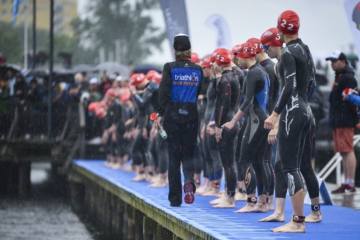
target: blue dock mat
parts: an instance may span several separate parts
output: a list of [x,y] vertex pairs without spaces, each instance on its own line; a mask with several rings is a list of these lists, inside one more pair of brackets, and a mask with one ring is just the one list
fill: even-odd
[[[244,214],[234,213],[234,211],[244,205],[244,202],[238,202],[235,209],[220,209],[212,208],[209,202],[215,197],[205,197],[196,195],[196,200],[194,204],[190,205],[183,204],[181,208],[171,208],[167,199],[168,188],[150,188],[146,182],[133,182],[131,180],[135,174],[111,169],[104,167],[104,161],[96,160],[76,160],[74,164],[85,169],[115,185],[135,195],[146,202],[157,207],[183,221],[188,223],[201,230],[218,239],[226,239],[230,240],[241,239],[260,239],[264,240],[281,239],[312,239],[310,240],[355,239],[360,240],[360,211],[338,206],[322,206],[322,211],[324,218],[323,223],[313,224],[306,224],[306,233],[295,234],[287,233],[272,233],[271,229],[282,224],[280,223],[263,223],[257,221],[260,219],[270,214],[268,213],[246,213]],[[286,221],[289,221],[291,217],[291,207],[289,199],[286,205]],[[305,214],[310,213],[310,206],[305,204]]]

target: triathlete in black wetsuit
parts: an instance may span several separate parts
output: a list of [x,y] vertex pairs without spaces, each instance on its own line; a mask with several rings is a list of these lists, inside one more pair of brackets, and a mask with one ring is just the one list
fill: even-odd
[[274,111],[264,124],[265,128],[270,129],[274,128],[275,124],[279,121],[278,143],[280,160],[282,165],[282,170],[287,183],[290,196],[291,195],[294,214],[291,222],[278,228],[273,229],[274,232],[305,232],[305,227],[304,222],[305,218],[303,208],[305,195],[303,178],[300,169],[302,159],[303,155],[303,151],[309,151],[309,149],[304,149],[305,141],[311,126],[311,114],[308,103],[309,89],[313,80],[313,68],[310,51],[306,45],[298,38],[299,18],[295,12],[289,10],[282,13],[278,20],[278,28],[286,44],[284,51],[280,58],[278,75],[283,87]]
[[122,107],[117,97],[117,93],[116,88],[112,88],[107,91],[106,96],[107,99],[112,99],[107,101],[109,105],[108,106],[107,113],[104,119],[104,130],[106,137],[104,137],[105,143],[105,147],[107,154],[111,156],[111,162],[108,166],[115,169],[119,169],[121,167],[120,156],[121,155],[120,148],[120,140],[124,132],[125,128],[123,122],[118,120],[122,118]]
[[[232,119],[238,107],[240,92],[240,84],[235,72],[232,67],[231,52],[226,49],[220,49],[217,54],[216,63],[221,69],[221,77],[216,87],[216,98],[214,118],[216,127],[215,126],[215,131],[222,163],[225,172],[226,188],[226,197],[213,206],[220,208],[235,207],[235,199],[234,199],[237,180],[234,162],[235,146],[235,140],[237,133],[237,127],[230,129],[225,129],[221,133],[221,127],[224,123]],[[218,135],[220,131],[222,136]]]
[[[224,129],[233,129],[237,123],[245,114],[249,116],[241,145],[241,155],[240,160],[242,165],[240,175],[245,176],[247,169],[249,169],[252,163],[256,173],[256,178],[258,186],[263,185],[267,180],[266,168],[263,161],[266,144],[267,131],[261,126],[267,116],[267,106],[269,83],[269,77],[262,67],[257,64],[255,59],[256,53],[254,45],[248,42],[242,44],[235,56],[239,59],[240,66],[248,69],[245,85],[246,91],[244,100],[239,110],[231,120],[224,124]],[[260,195],[259,203],[256,207],[257,200],[256,195],[256,188],[255,184],[246,185],[246,189],[248,197],[247,205],[238,211],[240,212],[267,211],[266,199],[266,195]],[[249,182],[254,183],[254,181]]]
[[[195,169],[194,180],[197,190],[197,194],[199,189],[202,190],[203,186],[201,186],[201,174],[203,170],[205,180],[205,184],[207,184],[208,180],[207,175],[207,169],[204,167],[205,163],[204,156],[204,152],[201,146],[202,146],[202,140],[200,134],[200,130],[199,133],[197,137],[197,143],[195,148],[194,159],[194,167]],[[201,91],[198,97],[197,105],[198,111],[199,117],[198,115],[199,121],[199,129],[201,129],[202,124],[203,126],[203,122],[206,106],[206,94],[207,88],[209,84],[209,77],[205,76],[205,72],[204,75]],[[200,66],[201,66],[200,58],[199,58],[198,54],[193,52],[191,56],[191,62]]]
[[[274,108],[276,103],[279,90],[279,83],[275,73],[274,63],[265,52],[262,45],[260,39],[254,38],[250,38],[247,42],[252,42],[256,47],[256,54],[257,52],[256,58],[258,63],[262,66],[269,76],[270,84],[268,96],[267,112],[270,113],[272,112]],[[265,173],[269,175],[267,183],[265,184],[266,192],[269,194],[268,199],[268,208],[273,209],[274,180],[274,166],[276,151],[276,145],[272,146],[269,144],[267,144],[264,156],[265,157],[264,162],[266,169]],[[262,193],[262,189],[258,189],[259,195],[263,194]]]
[[137,121],[137,127],[139,131],[135,140],[134,145],[132,157],[133,157],[133,163],[137,168],[136,175],[133,181],[141,181],[146,179],[145,170],[143,169],[153,162],[151,158],[152,156],[150,152],[149,145],[149,129],[150,129],[148,117],[153,110],[158,107],[158,97],[157,92],[158,86],[157,84],[146,79],[145,75],[140,73],[141,74],[134,74],[131,79],[131,83],[136,89],[136,91],[133,90],[133,100],[136,105],[138,110]]
[[[306,217],[306,222],[320,222],[322,217],[321,216],[319,201],[319,187],[317,179],[311,164],[314,149],[315,127],[315,119],[310,111],[311,123],[309,133],[307,134],[304,145],[304,149],[302,153],[302,159],[300,169],[308,189],[312,204],[312,213]],[[278,159],[276,163],[276,208],[273,214],[261,220],[262,221],[284,221],[284,214],[285,200],[287,189],[287,184],[286,179],[282,171],[281,161]],[[282,42],[277,28],[270,28],[264,32],[261,38],[262,44],[269,54],[270,57],[280,60],[283,42]],[[313,69],[313,74],[310,75],[314,84],[315,70],[314,65],[310,56],[308,64],[309,69]],[[269,141],[273,143],[275,139],[270,135],[276,134],[278,130],[277,125],[269,134]],[[303,49],[308,52],[309,56],[311,55],[307,47]],[[309,99],[311,99],[311,91],[309,91]],[[310,84],[310,89],[313,84]]]
[[[239,102],[240,106],[243,103],[245,94],[245,82],[246,78],[247,70],[243,70],[238,66],[240,66],[239,61],[237,57],[234,57],[239,50],[240,44],[234,46],[232,50],[233,56],[233,61],[235,65],[234,69],[238,73],[238,77],[240,86],[240,95]],[[237,170],[237,173],[244,171],[241,169],[243,167],[240,160],[241,146],[242,141],[243,137],[246,127],[246,122],[247,116],[245,116],[240,123],[238,134],[235,154],[235,158]],[[237,182],[238,180],[237,187],[237,191],[235,195],[235,200],[247,200],[246,192],[245,181],[245,176],[241,176],[240,174],[237,174]],[[251,178],[255,179],[255,173],[252,166],[251,166],[248,172],[253,177]]]
[[216,85],[218,78],[216,70],[212,60],[208,57],[202,61],[202,66],[204,73],[204,77],[209,77],[209,82],[207,87],[206,98],[206,105],[204,115],[202,121],[201,120],[200,142],[204,160],[204,176],[208,181],[204,187],[197,190],[197,194],[198,193],[205,196],[214,195],[218,195],[220,188],[220,183],[222,176],[223,171],[218,149],[215,137],[215,133],[214,128],[209,127],[209,131],[207,130],[208,126],[212,119],[214,113],[216,96]]

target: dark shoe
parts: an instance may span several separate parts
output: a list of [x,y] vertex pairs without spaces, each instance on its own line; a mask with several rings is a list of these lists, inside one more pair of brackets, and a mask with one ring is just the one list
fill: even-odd
[[347,184],[346,185],[346,189],[347,191],[352,193],[356,192],[356,190],[355,186],[354,186]]
[[181,203],[172,203],[171,201],[170,206],[173,207],[181,207]]
[[183,189],[184,187],[184,192],[185,194],[184,199],[185,203],[190,204],[192,204],[193,203],[195,199],[195,194],[194,196],[195,190],[195,185],[191,182],[187,182],[189,183],[185,183]]
[[345,191],[347,188],[347,184],[342,184],[341,186],[331,192],[333,194],[340,194],[345,193]]

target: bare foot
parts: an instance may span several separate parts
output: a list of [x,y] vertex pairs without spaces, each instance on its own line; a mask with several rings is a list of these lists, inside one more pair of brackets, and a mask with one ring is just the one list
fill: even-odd
[[313,210],[307,217],[306,215],[305,222],[310,223],[318,223],[322,221],[322,215],[320,211],[314,212]]
[[120,163],[113,163],[112,165],[112,169],[116,169],[116,170],[120,169],[121,166]]
[[115,163],[114,162],[110,162],[109,165],[110,168],[114,169]]
[[283,222],[285,221],[284,214],[275,212],[269,216],[259,220],[261,222]]
[[221,196],[211,201],[210,200],[210,204],[214,205],[219,203],[220,202],[227,197],[225,196],[227,195],[221,195]]
[[215,205],[213,205],[213,207],[218,208],[234,208],[235,206],[235,201],[233,197],[225,197],[227,198],[223,198]]
[[274,207],[273,198],[274,200],[273,196],[269,196],[267,200],[268,208],[270,210],[274,210],[275,208]]
[[237,213],[243,213],[258,212],[258,209],[255,203],[247,203],[244,207],[239,209],[240,210],[234,211]]
[[210,187],[208,182],[202,185],[198,188],[197,187],[196,194],[197,194],[201,195],[205,192],[209,190]]
[[300,233],[304,233],[305,231],[305,224],[303,223],[297,223],[293,221],[290,221],[290,222],[286,224],[276,228],[272,229],[273,232],[283,232]]
[[237,191],[235,195],[235,201],[243,201],[247,200],[247,194],[245,193],[239,192]]
[[132,180],[136,182],[145,181],[146,179],[146,175],[144,174],[137,174]]
[[164,180],[160,180],[156,182],[154,182],[154,183],[150,185],[150,187],[157,188],[162,188],[167,186],[167,182]]
[[160,175],[158,174],[153,176],[152,176],[150,180],[151,185],[152,184],[157,182],[160,181]]
[[124,164],[122,168],[123,171],[128,172],[132,172],[133,170],[131,165],[129,164]]
[[268,204],[266,203],[261,203],[259,202],[256,204],[257,212],[261,212],[264,213],[270,211],[268,207]]
[[209,188],[204,192],[200,195],[207,196],[217,196],[219,195],[219,191],[221,191],[217,188],[211,187]]

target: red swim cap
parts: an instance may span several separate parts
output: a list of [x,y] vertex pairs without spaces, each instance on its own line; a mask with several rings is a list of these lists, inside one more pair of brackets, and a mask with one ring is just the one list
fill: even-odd
[[261,39],[261,43],[264,45],[277,47],[281,47],[283,44],[280,37],[279,30],[276,28],[269,28],[262,34]]
[[246,41],[248,42],[254,46],[255,48],[256,54],[261,53],[263,50],[261,44],[262,46],[260,39],[256,38],[251,38]]
[[238,45],[236,45],[233,49],[233,53],[235,57],[241,58],[245,59],[255,57],[256,55],[256,50],[254,44],[253,44],[250,42],[245,42],[245,43]]
[[99,102],[93,102],[89,104],[88,109],[89,112],[96,112],[96,110],[99,106],[100,105]]
[[161,78],[162,78],[161,74],[154,70],[150,70],[146,75],[146,79],[147,79],[158,84],[160,84]]
[[196,64],[200,63],[200,59],[197,53],[193,52],[191,55],[191,62]]
[[130,80],[130,84],[136,87],[137,86],[144,82],[146,79],[145,75],[142,73],[135,73],[131,75]]
[[300,22],[299,17],[297,13],[291,10],[286,10],[279,16],[278,21],[277,27],[279,30],[281,32],[288,35],[292,35],[297,34],[300,26]]
[[98,119],[103,119],[106,115],[107,113],[105,109],[103,108],[97,108],[95,113],[96,115],[96,117],[100,118]]
[[225,65],[227,65],[231,63],[231,52],[228,50],[224,48],[219,48],[217,51],[215,59],[216,64],[220,66]]
[[201,62],[201,64],[200,64],[202,68],[207,69],[205,68],[210,68],[212,64],[210,55],[209,57],[204,58]]

